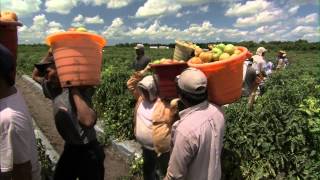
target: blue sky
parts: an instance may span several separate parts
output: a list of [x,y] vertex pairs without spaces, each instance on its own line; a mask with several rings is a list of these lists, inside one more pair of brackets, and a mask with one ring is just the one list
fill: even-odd
[[184,39],[196,42],[223,41],[240,41],[245,40],[262,41],[286,40],[293,41],[299,39],[305,39],[309,41],[320,41],[319,14],[319,0],[252,0],[248,1],[242,0],[41,0],[0,0],[1,4],[0,10],[12,10],[18,13],[19,21],[25,25],[19,28],[19,43],[43,43],[46,36],[52,33],[64,31],[71,27],[76,27],[83,26],[93,32],[101,35],[105,37],[111,45],[119,43],[132,42],[165,43],[173,43],[175,39]]

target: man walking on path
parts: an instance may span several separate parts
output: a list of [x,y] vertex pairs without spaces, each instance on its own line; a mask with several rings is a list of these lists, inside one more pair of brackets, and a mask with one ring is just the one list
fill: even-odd
[[38,156],[35,136],[31,118],[24,100],[22,96],[15,86],[13,57],[9,50],[0,44],[0,180],[40,180],[40,166],[38,162]]
[[135,58],[133,63],[133,67],[135,71],[140,71],[142,70],[150,63],[151,59],[145,55],[144,46],[143,44],[137,44],[135,48],[136,52],[136,58]]
[[188,68],[177,77],[177,87],[179,96],[182,102],[187,108],[179,113],[180,120],[174,123],[172,130],[173,140],[173,145],[167,173],[165,180],[187,179],[188,180],[219,180],[221,177],[221,154],[225,122],[224,114],[219,107],[207,101],[207,80],[205,75],[199,70],[192,68]]
[[[93,87],[78,87],[62,88],[60,85],[53,57],[48,56],[47,59],[36,65],[37,70],[34,70],[33,77],[35,80],[40,79],[45,96],[49,98],[53,101],[53,108],[56,127],[59,133],[65,141],[65,147],[56,167],[54,177],[55,180],[76,180],[77,178],[80,180],[104,180],[104,164],[103,164],[105,155],[102,147],[97,140],[94,127],[97,119],[96,114],[92,108],[92,103],[91,99],[93,94]],[[43,79],[37,77],[43,75]],[[40,72],[44,70],[46,72]]]

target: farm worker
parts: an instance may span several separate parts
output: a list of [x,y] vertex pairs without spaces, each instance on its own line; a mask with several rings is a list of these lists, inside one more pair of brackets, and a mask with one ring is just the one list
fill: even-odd
[[265,75],[266,62],[265,58],[265,54],[267,51],[268,50],[263,47],[259,47],[256,52],[256,55],[252,56],[253,60],[253,67],[256,71],[258,75],[259,74],[261,73]]
[[266,76],[269,77],[272,73],[274,65],[273,64],[270,60],[266,65]]
[[[137,101],[134,112],[134,132],[136,139],[142,146],[144,164],[143,165],[143,176],[145,180],[152,180],[162,178],[166,174],[170,153],[171,131],[171,127],[176,116],[177,108],[177,100],[175,99],[171,101],[166,99],[160,99],[158,96],[155,80],[152,75],[145,76],[146,72],[151,68],[148,65],[146,68],[133,74],[127,82],[127,86],[130,92],[132,92]],[[156,168],[158,164],[160,174],[156,174]]]
[[[45,70],[46,70],[44,65],[38,66],[40,68],[35,68],[34,69],[32,74],[32,78],[39,83],[41,83],[44,79],[44,74]],[[53,63],[53,58],[52,49],[50,48],[47,53],[47,54],[40,62],[43,64],[48,64],[48,65],[52,63]],[[44,68],[42,70],[41,67],[42,67]],[[41,70],[39,71],[38,69],[39,69]]]
[[49,57],[36,65],[38,71],[45,71],[40,73],[44,78],[41,83],[43,88],[44,94],[53,101],[54,118],[57,130],[64,140],[65,144],[64,150],[56,166],[54,176],[54,180],[76,180],[77,178],[80,180],[104,180],[104,152],[102,147],[97,140],[96,133],[94,128],[97,118],[96,114],[91,106],[91,99],[93,92],[93,87],[78,87],[62,88],[60,85],[53,57]]
[[145,55],[144,46],[143,44],[137,44],[134,48],[136,51],[136,58],[134,59],[133,66],[134,70],[137,71],[143,70],[146,66],[150,63],[151,59]]
[[207,78],[200,70],[193,68],[188,68],[177,77],[177,88],[179,96],[182,102],[187,108],[179,112],[180,120],[175,122],[172,128],[173,146],[171,151],[171,155],[165,180],[179,179],[189,180],[219,180],[221,177],[221,155],[225,123],[224,113],[222,112],[221,108],[207,101]]
[[249,96],[252,92],[253,91],[257,81],[256,80],[258,77],[256,73],[256,71],[252,66],[252,58],[247,61],[247,66],[244,78],[243,86],[242,91],[242,95],[245,96]]
[[40,171],[40,166],[38,160],[38,156],[35,136],[31,118],[28,109],[22,96],[15,86],[15,76],[14,57],[7,48],[0,44],[0,180],[41,180]]
[[286,56],[286,52],[282,50],[281,49],[278,53],[277,61],[278,63],[276,68],[277,70],[284,69],[288,63],[288,60]]

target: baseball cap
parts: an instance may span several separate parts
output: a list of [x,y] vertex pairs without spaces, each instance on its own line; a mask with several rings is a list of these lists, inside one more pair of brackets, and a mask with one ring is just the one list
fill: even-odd
[[177,79],[177,83],[179,88],[184,91],[193,94],[202,94],[206,92],[207,84],[207,79],[204,73],[201,71],[195,68],[186,68],[181,74],[176,77]]
[[138,44],[133,48],[136,49],[144,49],[144,45],[142,44]]
[[267,52],[267,49],[263,47],[259,47],[256,52],[257,55],[262,55],[262,53]]

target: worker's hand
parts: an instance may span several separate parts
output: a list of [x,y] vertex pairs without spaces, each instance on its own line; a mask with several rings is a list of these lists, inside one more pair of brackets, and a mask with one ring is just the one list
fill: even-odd
[[150,64],[149,64],[141,71],[140,72],[141,74],[145,74],[147,72],[151,69]]

